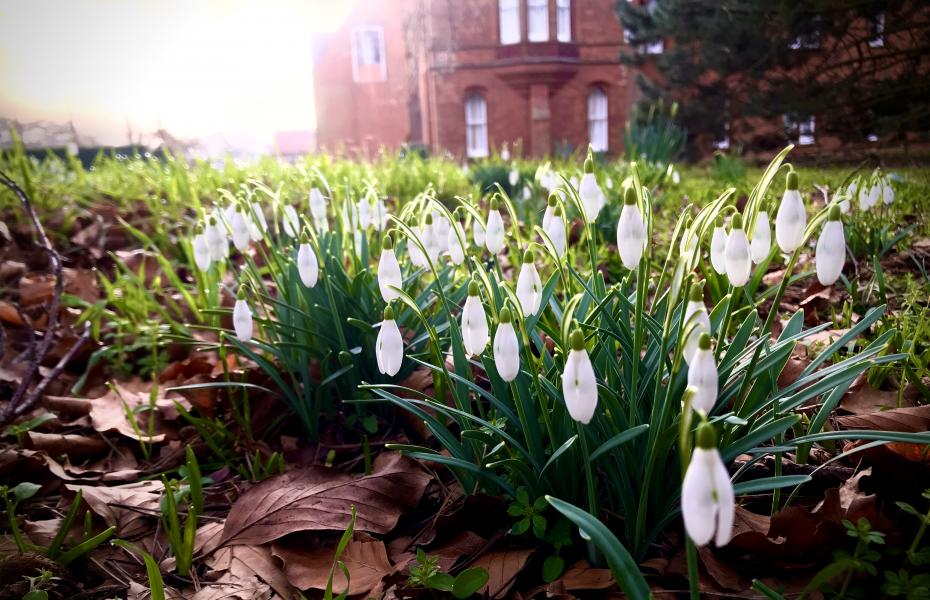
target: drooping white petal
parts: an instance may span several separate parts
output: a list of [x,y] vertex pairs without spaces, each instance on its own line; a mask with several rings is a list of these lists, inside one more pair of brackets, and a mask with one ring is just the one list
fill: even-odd
[[561,215],[554,215],[549,223],[549,227],[545,230],[553,245],[557,256],[561,258],[565,255],[567,240],[566,228]]
[[598,402],[598,394],[595,374],[587,352],[583,349],[577,350],[572,349],[569,353],[562,376],[562,388],[567,410],[572,419],[587,425],[592,418]]
[[446,252],[449,248],[449,233],[451,229],[451,225],[449,221],[444,215],[434,211],[433,216],[434,239],[438,249],[439,254]]
[[486,239],[486,234],[484,224],[478,219],[472,219],[472,235],[475,246],[482,249],[485,245]]
[[217,262],[221,261],[228,256],[228,242],[223,227],[218,223],[213,223],[206,226],[204,234],[208,245],[211,260]]
[[318,260],[315,253],[309,244],[304,243],[299,246],[297,257],[297,264],[299,276],[304,286],[310,288],[314,287],[318,281],[319,267]]
[[249,210],[248,215],[248,220],[251,239],[257,242],[262,240],[268,228],[267,220],[260,206],[256,202],[251,202],[248,206]]
[[882,186],[882,190],[881,194],[882,202],[886,204],[891,204],[894,200],[894,189],[886,181]]
[[229,224],[233,242],[238,251],[243,252],[247,249],[251,238],[251,232],[245,216],[241,211],[235,210],[231,216]]
[[372,224],[376,230],[381,231],[386,227],[388,220],[388,212],[384,200],[380,198],[374,201],[373,205]]
[[516,186],[519,180],[520,174],[515,168],[509,172],[508,180],[511,187]]
[[850,212],[851,206],[850,200],[847,198],[843,198],[839,203],[842,214],[847,214]]
[[402,336],[394,319],[387,319],[382,321],[376,341],[376,356],[378,368],[381,373],[390,376],[394,376],[399,370],[403,360],[403,352],[404,348]]
[[552,206],[547,205],[542,220],[541,227],[544,231],[548,231],[548,228],[554,214],[555,208]]
[[[394,250],[392,248],[383,250],[379,260],[377,275],[378,284],[383,298],[387,303],[399,297],[399,292],[391,287],[402,289],[402,277],[399,264]],[[412,241],[408,249],[414,246]]]
[[468,356],[478,356],[485,350],[489,340],[489,328],[484,308],[479,296],[468,295],[461,316],[461,325],[464,347]]
[[751,272],[750,244],[743,229],[733,229],[730,233],[728,237],[725,249],[725,256],[726,272],[731,285],[738,287],[745,285],[749,279]]
[[717,510],[717,517],[715,543],[718,547],[726,545],[732,537],[735,514],[735,494],[729,474],[718,451],[713,449],[712,480],[716,494]]
[[195,262],[198,268],[202,271],[206,271],[209,269],[211,262],[211,255],[205,234],[202,233],[195,236],[192,241],[192,249]]
[[623,265],[628,269],[632,270],[637,267],[642,257],[646,236],[645,224],[639,207],[635,204],[624,204],[617,224],[617,246]]
[[499,374],[504,381],[509,382],[513,381],[519,373],[520,362],[519,361],[519,343],[512,323],[508,322],[503,322],[498,325],[493,344],[493,349],[495,365]]
[[694,355],[698,349],[699,340],[702,333],[710,333],[711,325],[707,310],[702,301],[689,300],[686,306],[683,327],[690,332],[686,338],[683,353],[683,357],[689,366]]
[[720,459],[716,449],[706,449],[695,447],[682,484],[681,501],[682,514],[687,534],[697,546],[703,546],[709,543],[717,530],[718,504],[716,496],[716,483],[714,479],[715,461]]
[[752,262],[759,265],[768,255],[771,248],[771,227],[768,215],[766,211],[760,211],[757,216],[750,249]]
[[578,188],[579,194],[585,210],[586,221],[591,224],[596,220],[598,215],[606,201],[604,194],[599,186],[593,173],[585,173]]
[[462,243],[464,236],[460,225],[457,222],[450,227],[447,236],[447,245],[449,256],[454,265],[460,265],[464,262],[465,252]]
[[314,187],[310,190],[309,197],[310,210],[312,216],[315,221],[326,221],[327,217],[327,202],[318,188]]
[[426,255],[434,264],[438,258],[439,252],[439,246],[435,229],[435,225],[432,223],[426,223],[420,227],[419,234],[420,240],[426,251]]
[[714,269],[718,274],[722,275],[726,273],[725,251],[728,237],[725,228],[721,226],[716,226],[713,231],[711,243],[710,253],[712,265]]
[[718,371],[713,351],[699,348],[692,357],[688,370],[688,386],[696,389],[692,401],[693,409],[709,413],[713,408],[716,402],[718,393]]
[[524,316],[530,316],[536,314],[539,309],[541,301],[542,287],[541,279],[535,266],[532,262],[526,263],[522,264],[518,277],[516,289],[516,294],[521,306]]
[[246,301],[242,299],[237,299],[233,311],[233,323],[235,332],[238,339],[243,342],[247,342],[251,339],[253,331],[253,319],[251,310]]
[[505,236],[503,220],[499,211],[491,209],[488,214],[486,229],[486,244],[488,251],[495,255],[501,252],[505,245]]
[[356,212],[358,219],[358,226],[365,231],[371,224],[372,212],[370,199],[366,196],[358,200],[356,208]]
[[845,250],[846,246],[842,221],[835,221],[827,221],[822,230],[816,246],[815,260],[818,279],[821,284],[825,286],[832,285],[839,277],[845,262]]
[[290,205],[285,205],[283,209],[283,219],[282,223],[284,232],[288,237],[294,238],[298,236],[299,228],[299,219],[295,208]]
[[881,192],[882,188],[877,182],[871,188],[869,192],[868,204],[870,208],[876,205],[879,201],[881,196]]
[[685,230],[679,243],[679,254],[682,256],[686,256],[691,254],[697,249],[698,243],[698,238],[696,233],[693,229],[689,228]]
[[407,252],[410,260],[413,265],[419,268],[427,267],[427,260],[420,247],[413,239],[410,239],[407,244]]
[[795,189],[787,189],[784,193],[776,215],[775,224],[775,231],[777,243],[783,252],[788,253],[794,252],[802,244],[807,220],[806,210],[799,191]]
[[868,187],[864,183],[858,190],[858,196],[860,208],[862,210],[867,210],[871,207],[870,198],[870,192]]

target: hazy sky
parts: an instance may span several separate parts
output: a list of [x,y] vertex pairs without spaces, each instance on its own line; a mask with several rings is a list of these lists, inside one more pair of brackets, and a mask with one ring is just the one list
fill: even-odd
[[181,139],[223,135],[236,144],[269,144],[274,131],[314,128],[311,32],[334,30],[356,0],[19,0],[0,0],[0,116],[29,120],[74,121],[79,132],[103,143],[127,143],[127,122],[136,131],[148,132],[162,127]]

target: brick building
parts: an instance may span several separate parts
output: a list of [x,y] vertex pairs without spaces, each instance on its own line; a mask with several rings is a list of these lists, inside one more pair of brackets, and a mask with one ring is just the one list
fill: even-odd
[[433,151],[447,151],[459,157],[481,158],[507,145],[527,156],[543,156],[593,145],[595,150],[618,155],[622,150],[622,130],[636,93],[633,77],[620,60],[623,32],[611,0],[360,0],[340,30],[319,40],[316,50],[314,79],[319,148],[369,155],[382,147],[393,150],[405,144],[427,146]]

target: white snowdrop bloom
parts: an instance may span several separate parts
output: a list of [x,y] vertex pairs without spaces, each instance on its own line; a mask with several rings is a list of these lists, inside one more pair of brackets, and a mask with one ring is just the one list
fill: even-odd
[[731,220],[731,229],[725,247],[725,259],[726,271],[730,284],[736,287],[744,286],[749,279],[751,272],[750,244],[742,227],[742,216],[736,213]]
[[534,253],[532,249],[529,249],[524,253],[523,260],[517,281],[516,290],[516,294],[519,301],[524,316],[528,317],[537,313],[540,307],[542,294],[542,282],[534,263]]
[[672,181],[674,185],[676,185],[680,184],[680,180],[681,180],[679,172],[675,169],[672,173]]
[[365,231],[371,224],[372,219],[371,202],[370,197],[363,197],[358,200],[356,207],[356,212],[358,220],[358,227]]
[[256,242],[261,241],[267,231],[268,227],[267,221],[260,205],[251,201],[248,205],[249,210],[248,219],[249,228],[251,239]]
[[542,220],[541,227],[544,231],[548,231],[549,226],[553,216],[557,202],[557,198],[555,194],[550,194],[548,198],[547,205]]
[[689,255],[697,249],[698,245],[698,238],[696,232],[689,227],[684,230],[680,241],[679,242],[679,252],[680,256],[684,256]]
[[315,228],[321,232],[328,231],[327,208],[327,202],[320,190],[316,187],[312,187],[309,193],[309,200],[311,215],[313,219]]
[[781,250],[786,253],[794,252],[803,242],[807,218],[806,209],[798,189],[798,177],[795,171],[790,171],[787,176],[786,188],[775,218],[775,228],[776,240]]
[[894,200],[894,190],[890,184],[887,180],[883,180],[882,186],[881,197],[883,204],[892,204]]
[[846,256],[846,245],[843,224],[841,220],[839,207],[835,206],[830,209],[827,221],[824,225],[817,242],[815,255],[816,269],[819,282],[825,286],[832,285],[839,277],[842,272]]
[[427,266],[427,262],[426,257],[420,247],[412,237],[407,243],[407,251],[410,261],[415,267],[422,268]]
[[716,402],[718,393],[718,372],[714,355],[711,349],[711,339],[708,333],[702,333],[699,339],[698,348],[693,356],[688,369],[688,387],[693,388],[694,392],[692,403],[693,408],[707,414],[712,410]]
[[510,152],[507,145],[505,144],[504,144],[501,151],[500,156],[501,160],[506,162],[510,160]]
[[605,196],[598,184],[595,176],[593,172],[594,166],[593,159],[589,156],[585,162],[585,172],[578,188],[578,192],[582,202],[585,212],[586,222],[593,223],[606,202]]
[[239,252],[243,252],[248,248],[251,237],[251,232],[246,217],[241,210],[237,209],[233,211],[229,224],[230,230],[232,237],[233,243]]
[[354,231],[357,227],[358,221],[358,217],[355,203],[354,203],[347,199],[342,205],[342,212],[341,214],[343,231],[345,232]]
[[393,247],[393,243],[390,235],[386,235],[382,242],[382,251],[379,261],[377,273],[377,278],[380,291],[385,302],[390,302],[400,296],[397,290],[402,289],[402,276],[399,264]]
[[440,245],[437,234],[432,215],[427,213],[424,224],[421,227],[419,233],[420,240],[426,251],[426,255],[433,264],[437,262],[440,251]]
[[465,351],[468,357],[481,355],[489,341],[489,328],[484,308],[481,300],[478,283],[474,280],[469,283],[468,295],[461,314],[461,329]]
[[757,216],[750,247],[752,263],[758,264],[765,260],[768,255],[771,248],[771,227],[769,217],[767,211],[760,211]]
[[574,175],[570,178],[569,183],[572,189],[573,189],[577,192],[579,189],[579,181],[578,176]]
[[711,425],[706,422],[698,427],[696,437],[697,445],[694,449],[682,484],[681,501],[682,514],[687,534],[697,546],[707,545],[713,538],[718,546],[726,545],[731,539],[735,512],[735,495],[729,474],[716,447],[716,436]]
[[192,251],[195,263],[201,271],[206,271],[209,269],[211,262],[211,255],[206,236],[201,230],[192,240]]
[[433,212],[433,221],[434,237],[440,254],[449,250],[449,233],[451,226],[449,221],[444,214],[437,212]]
[[236,336],[241,342],[247,342],[251,339],[253,331],[253,319],[251,310],[245,299],[245,293],[243,288],[241,288],[233,310],[233,323]]
[[614,183],[612,178],[608,176],[605,181],[605,186],[606,184],[607,189],[612,190],[614,186]]
[[[222,214],[222,219],[226,224],[227,226],[231,224],[233,216],[236,212],[237,208],[235,203],[231,203],[225,206],[221,212]],[[220,213],[216,213],[217,215]]]
[[882,187],[877,181],[871,188],[869,192],[869,196],[868,200],[869,208],[875,206],[879,201],[881,197]]
[[522,189],[522,197],[523,201],[527,201],[531,199],[532,197],[532,193],[528,186],[524,186]]
[[290,205],[285,205],[283,208],[283,213],[282,224],[284,233],[289,237],[296,238],[298,235],[300,227],[299,222],[299,218],[295,208]]
[[451,225],[447,234],[447,251],[453,264],[460,265],[464,262],[465,254],[465,249],[463,245],[464,234],[461,225],[458,221],[454,221]]
[[389,213],[388,213],[386,205],[383,199],[379,198],[373,202],[372,224],[377,231],[383,231],[387,225]]
[[623,264],[627,269],[634,270],[638,265],[642,256],[646,239],[646,230],[642,214],[636,202],[636,191],[630,186],[624,193],[624,204],[617,224],[617,247]]
[[384,311],[384,318],[380,325],[376,341],[376,355],[377,365],[380,373],[390,376],[396,375],[402,364],[404,353],[404,345],[400,331],[395,321],[392,308],[388,305]]
[[486,238],[485,240],[487,249],[494,255],[498,254],[505,248],[505,234],[503,221],[498,207],[497,198],[492,198],[488,214],[486,228]]
[[726,274],[725,252],[728,236],[723,223],[723,216],[718,216],[712,235],[710,251],[711,262],[714,269],[718,274],[722,275]]
[[223,227],[217,222],[216,218],[211,216],[204,233],[209,250],[211,261],[218,262],[224,260],[228,255],[228,242]]
[[472,218],[472,236],[474,244],[479,248],[484,248],[486,240],[486,233],[484,225],[478,218]]
[[588,424],[592,418],[598,402],[598,394],[595,374],[589,357],[585,347],[583,334],[579,329],[575,329],[570,336],[571,349],[567,358],[562,376],[562,388],[567,410],[572,419],[583,424]]
[[697,284],[693,284],[690,291],[689,298],[685,311],[683,325],[684,330],[689,332],[684,342],[683,357],[689,366],[698,348],[701,335],[710,332],[711,325],[708,313],[703,301],[703,294],[701,286]]
[[516,169],[512,169],[508,176],[508,181],[511,187],[515,187],[519,181],[520,175]]
[[317,284],[319,272],[319,266],[317,256],[305,236],[298,248],[297,259],[297,265],[299,277],[305,287],[312,288]]
[[493,344],[493,350],[495,366],[501,378],[507,382],[513,381],[519,373],[520,366],[519,351],[519,343],[512,323],[511,311],[507,306],[501,310],[499,323],[495,334]]
[[561,206],[556,206],[548,227],[545,231],[551,241],[555,251],[556,255],[560,258],[565,255],[567,242],[567,236],[566,227],[562,217]]
[[863,182],[858,189],[858,197],[860,209],[864,211],[867,210],[871,207],[870,191],[867,185]]

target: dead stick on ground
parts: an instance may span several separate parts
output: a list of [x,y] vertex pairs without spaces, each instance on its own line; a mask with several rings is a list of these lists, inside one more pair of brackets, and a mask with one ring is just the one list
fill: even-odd
[[38,241],[48,255],[50,269],[55,277],[55,285],[52,298],[49,306],[47,324],[41,341],[34,344],[28,368],[19,385],[9,401],[0,412],[0,427],[4,426],[33,407],[50,381],[61,373],[69,360],[73,357],[77,350],[91,335],[88,327],[83,334],[47,376],[30,392],[29,387],[39,372],[40,367],[51,348],[58,322],[61,297],[63,289],[63,274],[61,258],[50,242],[38,218],[26,193],[5,173],[0,170],[0,181],[16,195],[36,231]]

